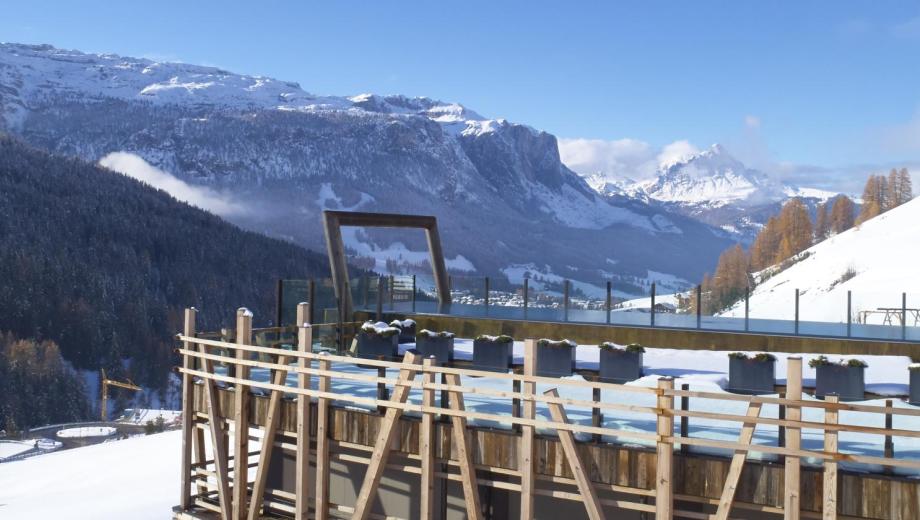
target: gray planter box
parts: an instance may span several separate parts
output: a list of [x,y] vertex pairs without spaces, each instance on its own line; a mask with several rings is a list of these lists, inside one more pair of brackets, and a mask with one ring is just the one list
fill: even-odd
[[513,342],[495,342],[483,340],[474,340],[473,365],[473,369],[485,371],[506,372],[511,367],[513,359]]
[[601,381],[614,383],[624,383],[638,379],[642,376],[643,356],[642,352],[630,352],[623,350],[600,349],[599,360],[599,378]]
[[920,370],[910,370],[909,403],[913,405],[917,405],[920,406]]
[[415,324],[405,327],[400,326],[400,333],[398,337],[399,338],[398,342],[401,344],[408,343],[412,343],[416,342],[416,326]]
[[758,361],[754,359],[746,359],[730,357],[728,391],[732,392],[750,394],[771,394],[775,392],[775,360],[765,361]]
[[863,400],[865,396],[865,388],[864,377],[865,367],[852,367],[843,365],[829,364],[816,367],[816,397],[823,397],[829,394],[837,394],[841,400]]
[[574,346],[542,346],[537,344],[537,376],[558,377],[571,376],[575,368],[576,350]]
[[444,364],[453,361],[454,355],[454,337],[430,337],[423,335],[419,335],[416,339],[416,349],[424,358],[434,356],[438,364]]
[[387,360],[398,357],[398,335],[394,335],[389,337],[384,337],[374,334],[362,334],[357,335],[357,352],[355,353],[357,357],[367,359],[378,359],[381,355]]

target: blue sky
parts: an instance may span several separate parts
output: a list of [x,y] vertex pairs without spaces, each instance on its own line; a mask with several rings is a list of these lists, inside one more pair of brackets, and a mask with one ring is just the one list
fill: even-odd
[[613,2],[330,2],[322,4],[303,2],[47,2],[32,0],[4,7],[0,23],[0,41],[52,44],[67,48],[215,65],[237,72],[266,75],[299,82],[306,90],[320,94],[403,93],[460,102],[484,115],[522,122],[564,138],[568,157],[581,152],[585,168],[634,170],[674,142],[686,141],[691,148],[721,142],[747,162],[789,176],[842,176],[892,164],[916,164],[920,158],[920,2],[775,1]]

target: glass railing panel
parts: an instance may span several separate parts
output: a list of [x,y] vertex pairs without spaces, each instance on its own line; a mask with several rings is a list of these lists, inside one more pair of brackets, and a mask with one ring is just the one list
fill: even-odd
[[[867,339],[900,340],[905,336],[906,330],[902,326],[903,310],[910,307],[909,302],[904,302],[901,294],[893,294],[889,292],[859,290],[852,292],[852,305],[853,323],[851,333],[853,337]],[[902,308],[903,303],[907,303],[906,307]]]
[[486,312],[485,302],[486,296],[485,277],[472,276],[452,275],[450,278],[451,300],[450,312],[457,315],[473,317],[478,317],[485,316]]
[[[695,287],[687,290],[661,296],[662,304],[658,306],[658,312],[656,312],[656,327],[682,328],[685,329],[696,328],[697,324],[697,319],[695,307]],[[659,298],[656,295],[656,303]]]
[[[782,288],[767,296],[750,300],[748,312],[748,331],[758,333],[785,334],[795,334],[795,299],[794,288]],[[743,319],[744,312],[742,303],[739,313],[734,315]]]
[[613,293],[614,299],[611,310],[611,323],[619,325],[646,326],[651,326],[651,286],[642,280],[637,279],[633,280],[622,277],[614,283]]
[[904,329],[904,336],[907,341],[920,341],[920,293],[907,293],[906,298],[905,312],[906,319]]
[[[804,335],[827,337],[847,337],[847,297],[845,292],[838,291],[826,292],[813,288],[808,290],[800,290],[798,298],[799,317],[798,330],[799,334]],[[793,306],[796,304],[793,296]]]
[[281,280],[280,287],[281,294],[279,299],[280,309],[279,315],[280,321],[277,325],[284,326],[296,324],[296,319],[297,305],[302,302],[309,302],[309,280],[303,279],[293,279],[289,280]]

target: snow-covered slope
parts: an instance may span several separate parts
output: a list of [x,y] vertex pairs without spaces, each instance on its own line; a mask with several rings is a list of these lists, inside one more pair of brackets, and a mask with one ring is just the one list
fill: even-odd
[[[600,270],[610,257],[630,276],[651,269],[691,280],[699,278],[729,243],[721,233],[706,225],[639,199],[603,197],[560,161],[556,137],[522,124],[487,118],[459,104],[395,95],[320,96],[306,92],[298,84],[260,76],[241,75],[216,68],[65,50],[50,47],[0,43],[0,128],[43,148],[97,162],[117,151],[131,153],[193,188],[201,187],[234,201],[235,213],[223,216],[247,228],[289,239],[316,249],[325,247],[318,216],[323,209],[351,208],[356,210],[430,214],[439,216],[449,257],[464,256],[479,273],[496,274],[503,266],[540,260],[561,273],[568,264],[601,282]],[[385,251],[395,242],[380,233],[361,233],[360,239]],[[425,249],[422,239],[403,242],[410,248]],[[575,245],[591,243],[593,252]]]
[[[852,291],[854,321],[861,311],[873,311],[881,307],[901,308],[901,292],[907,292],[909,308],[920,308],[920,277],[918,273],[918,259],[920,255],[920,199],[914,199],[858,226],[815,245],[801,254],[803,258],[790,267],[771,276],[755,288],[750,299],[750,314],[756,318],[791,319],[793,315],[793,295],[796,288],[800,289],[800,312],[802,320],[840,322],[846,322],[847,291]],[[739,302],[726,315],[741,317],[744,313],[743,302]],[[869,323],[882,323],[882,315],[869,315]]]

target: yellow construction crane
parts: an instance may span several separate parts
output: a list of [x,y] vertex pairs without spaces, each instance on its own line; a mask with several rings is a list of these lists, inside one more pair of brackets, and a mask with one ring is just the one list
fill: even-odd
[[139,391],[143,389],[130,382],[123,382],[107,379],[106,374],[104,369],[101,369],[101,421],[108,421],[107,412],[108,387],[112,386],[134,391]]

